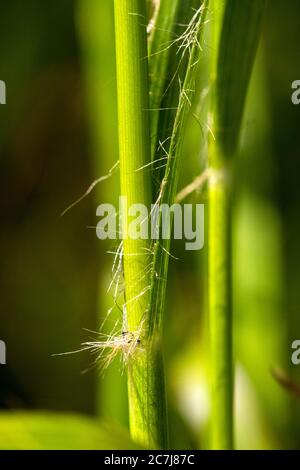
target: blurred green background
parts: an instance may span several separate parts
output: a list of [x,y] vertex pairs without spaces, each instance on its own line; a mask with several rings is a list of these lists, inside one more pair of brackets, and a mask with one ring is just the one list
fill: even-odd
[[[0,338],[7,346],[7,364],[0,367],[0,448],[129,448],[126,388],[126,376],[119,359],[104,373],[92,366],[93,358],[88,353],[60,356],[52,355],[75,350],[92,336],[87,330],[97,331],[113,301],[107,290],[111,276],[113,243],[104,243],[95,238],[96,208],[102,202],[116,202],[118,197],[118,175],[98,186],[95,191],[62,218],[60,213],[84,192],[93,180],[106,173],[118,161],[113,11],[113,0],[0,0],[0,78],[7,84],[7,105],[0,105],[0,208],[1,212],[0,267]],[[279,384],[272,374],[272,368],[277,368],[294,384],[300,384],[300,368],[291,364],[291,342],[300,338],[300,133],[300,108],[291,103],[291,83],[299,78],[300,36],[300,4],[298,0],[273,0],[268,3],[261,42],[249,91],[237,169],[239,176],[235,195],[234,252],[236,395],[236,439],[238,448],[272,449],[300,447],[300,400]],[[199,252],[185,252],[183,243],[175,243],[172,252],[179,260],[171,259],[164,333],[171,448],[206,448],[210,413],[208,376],[206,248]],[[190,182],[203,169],[205,149],[202,128],[191,118],[186,140],[181,187]],[[205,42],[199,86],[202,82],[210,46]],[[108,332],[120,314],[116,307],[104,326]],[[205,193],[192,195],[189,202],[207,202]]]

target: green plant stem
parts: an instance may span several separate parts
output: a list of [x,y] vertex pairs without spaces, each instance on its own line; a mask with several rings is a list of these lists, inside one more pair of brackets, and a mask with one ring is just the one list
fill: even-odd
[[210,319],[212,416],[211,421],[211,445],[213,449],[232,449],[234,445],[233,426],[233,378],[232,337],[232,238],[231,234],[232,224],[232,197],[234,177],[233,167],[236,155],[246,96],[260,34],[261,23],[265,4],[265,0],[214,0],[213,17],[213,51],[211,61],[211,78],[212,86],[211,99],[210,126],[214,134],[209,143],[209,163],[211,174],[209,189],[209,313]]
[[[118,106],[121,195],[126,197],[128,207],[134,204],[143,204],[149,209],[152,201],[151,180],[147,171],[136,171],[151,162],[151,154],[149,118],[148,116],[149,100],[146,23],[146,0],[115,0],[115,18]],[[130,427],[133,439],[144,446],[150,448],[167,446],[167,431],[164,381],[161,349],[157,343],[154,347],[147,334],[148,323],[149,297],[148,289],[151,281],[149,267],[149,241],[140,239],[136,240],[126,236],[131,222],[126,210],[121,213],[124,242],[124,256],[125,300],[128,332],[138,332],[143,324],[145,328],[141,331],[139,347],[135,350],[128,367],[128,380]]]
[[[171,119],[172,127],[170,142],[167,147],[168,151],[168,159],[162,184],[161,199],[160,203],[170,206],[174,203],[177,190],[180,167],[180,160],[186,125],[194,95],[194,90],[197,74],[198,67],[197,66],[201,57],[201,50],[199,46],[206,16],[208,1],[204,0],[199,2],[199,10],[198,14],[194,19],[194,39],[188,57],[187,65],[182,80],[181,90],[178,99],[178,106],[175,115],[175,120]],[[151,292],[150,313],[150,328],[159,330],[163,314],[166,292],[166,284],[168,269],[170,245],[170,239],[164,239],[155,244],[154,251],[154,267]]]

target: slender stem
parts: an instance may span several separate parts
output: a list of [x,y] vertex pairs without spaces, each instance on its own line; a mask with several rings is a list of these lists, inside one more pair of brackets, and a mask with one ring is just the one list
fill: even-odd
[[229,169],[224,156],[222,144],[222,134],[218,126],[218,120],[220,120],[218,104],[219,97],[217,85],[219,71],[218,66],[221,40],[220,40],[225,7],[225,0],[214,0],[213,4],[214,10],[214,22],[212,28],[215,52],[212,56],[211,63],[211,80],[214,86],[211,102],[212,123],[211,124],[216,135],[216,141],[212,137],[209,142],[209,166],[212,173],[209,182],[209,256],[208,260],[209,294],[209,314],[211,357],[211,448],[215,450],[228,450],[233,449],[233,383],[232,328],[231,251],[231,221],[230,180]]
[[234,176],[231,172],[236,155],[246,96],[259,39],[265,0],[214,0],[213,51],[211,61],[211,71],[212,93],[210,116],[211,120],[210,125],[215,137],[209,143],[209,162],[211,174],[209,189],[209,300],[210,324],[211,360],[212,412],[211,427],[213,449],[232,449],[234,444],[233,431],[233,369],[232,346],[232,274],[231,269],[232,259],[232,239],[231,235],[232,219],[232,180]]
[[[138,203],[150,208],[152,198],[150,173],[146,171],[136,171],[149,163],[151,159],[150,130],[148,113],[149,105],[146,22],[146,0],[115,0],[115,16],[117,71],[119,136],[120,171],[121,177],[121,195],[127,197],[127,208]],[[167,447],[167,432],[163,368],[160,345],[155,344],[155,348],[141,327],[148,324],[147,318],[149,310],[149,286],[151,282],[151,270],[149,270],[149,240],[137,239],[127,236],[131,220],[124,206],[121,214],[122,220],[124,251],[125,302],[128,333],[140,332],[139,345],[134,352],[128,368],[129,409],[131,434],[134,440],[147,447],[153,448],[157,446]]]

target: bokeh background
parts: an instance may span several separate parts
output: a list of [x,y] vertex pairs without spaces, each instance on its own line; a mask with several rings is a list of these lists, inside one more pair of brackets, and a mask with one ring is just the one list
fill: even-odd
[[[84,192],[93,180],[106,173],[118,159],[113,12],[113,0],[0,0],[0,79],[7,83],[7,105],[0,105],[0,337],[7,345],[7,365],[0,365],[0,448],[127,448],[131,445],[126,434],[128,419],[126,391],[126,374],[119,359],[105,373],[93,366],[93,358],[86,352],[61,356],[53,354],[77,350],[93,334],[85,330],[97,331],[113,301],[107,292],[111,277],[113,243],[100,242],[95,236],[96,208],[102,202],[116,202],[119,194],[118,174],[102,184],[62,218],[60,213]],[[273,0],[268,2],[262,37],[248,96],[237,169],[239,176],[235,196],[234,237],[234,304],[236,376],[236,439],[238,448],[272,449],[300,448],[300,367],[291,364],[291,342],[300,338],[300,108],[291,103],[291,83],[299,78],[300,44],[300,4],[298,0]],[[171,259],[164,333],[171,448],[207,447],[210,410],[208,380],[207,302],[206,267],[207,247],[199,252],[185,252],[183,244],[176,243],[172,252],[179,260]],[[200,173],[204,165],[205,146],[203,129],[192,117],[187,134],[181,182],[182,187]],[[210,45],[204,42],[199,88],[203,80]],[[104,328],[109,332],[120,312],[115,308]],[[208,202],[205,191],[191,196],[189,202]],[[283,386],[274,375],[280,376],[287,386]]]

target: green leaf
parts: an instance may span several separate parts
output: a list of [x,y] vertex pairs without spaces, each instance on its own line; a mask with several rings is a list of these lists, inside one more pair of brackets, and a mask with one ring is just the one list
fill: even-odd
[[[146,0],[114,0],[116,49],[119,141],[120,176],[121,196],[126,197],[127,208],[140,203],[150,209],[152,200],[151,173],[139,170],[148,166],[151,160],[149,111],[149,96],[146,21]],[[159,352],[152,353],[148,347],[147,326],[148,322],[149,286],[151,282],[151,269],[149,269],[149,260],[150,242],[146,239],[137,239],[129,236],[132,218],[123,204],[121,212],[123,239],[123,256],[124,282],[125,286],[123,311],[126,312],[126,327],[135,340],[129,340],[131,360],[135,354],[128,370],[128,385],[130,428],[132,437],[146,447],[153,448],[157,446],[167,447],[167,428],[165,391],[163,385],[163,377],[162,362]],[[144,346],[138,350],[131,345],[138,341]]]
[[211,65],[211,93],[210,126],[214,136],[209,142],[209,164],[211,174],[209,188],[209,310],[211,357],[211,400],[212,404],[211,425],[211,444],[213,449],[221,450],[232,449],[234,445],[233,412],[234,369],[233,364],[232,313],[232,206],[233,182],[236,176],[233,168],[235,159],[247,92],[260,35],[265,0],[214,0],[212,31],[213,35]]

